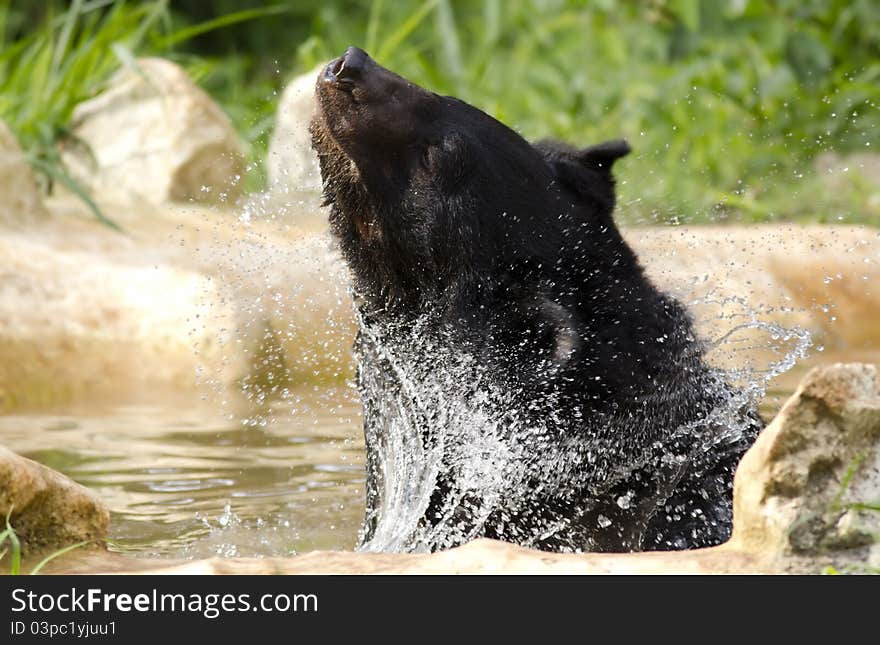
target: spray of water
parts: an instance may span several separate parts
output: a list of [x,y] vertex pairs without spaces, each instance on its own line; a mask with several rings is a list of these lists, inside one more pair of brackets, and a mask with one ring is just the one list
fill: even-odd
[[[708,356],[729,359],[683,387],[660,387],[641,403],[649,410],[670,409],[669,419],[677,419],[676,409],[693,406],[696,400],[713,402],[705,413],[684,423],[672,422],[659,440],[646,440],[657,419],[647,419],[629,409],[600,413],[567,405],[551,393],[520,406],[517,392],[499,384],[491,369],[431,330],[430,318],[405,328],[377,327],[360,318],[356,352],[365,418],[382,419],[382,424],[366,423],[367,467],[367,509],[358,548],[367,551],[427,551],[454,546],[479,536],[496,537],[525,545],[562,551],[600,550],[602,532],[614,534],[616,543],[640,549],[650,516],[667,516],[671,522],[691,513],[694,537],[730,517],[675,503],[673,487],[689,471],[719,477],[711,457],[754,440],[756,421],[747,412],[764,393],[770,381],[793,366],[811,344],[808,332],[762,321],[762,313],[744,298],[718,298],[711,294],[677,293],[701,323],[723,331],[707,342]],[[296,391],[328,363],[344,366],[349,356],[338,345],[340,311],[349,305],[343,273],[327,275],[329,242],[321,236],[284,244],[286,222],[273,205],[255,197],[241,208],[234,235],[217,233],[206,249],[222,299],[239,303],[224,317],[218,342],[233,356],[238,345],[248,345],[252,363],[238,381],[238,388],[253,405],[242,420],[243,426],[266,425],[266,402],[279,399],[293,401],[287,413],[296,414]],[[224,366],[202,372],[202,382],[214,387],[225,405]],[[709,482],[696,491],[708,497],[724,494],[723,485]],[[655,529],[658,548],[676,548],[675,538]],[[764,363],[737,359],[758,351]],[[667,484],[647,483],[659,471]],[[725,311],[723,320],[709,320],[719,309]]]
[[[740,312],[725,314],[727,330],[709,343],[709,356],[759,351],[772,358],[761,365],[710,368],[697,382],[657,389],[646,409],[693,408],[697,401],[712,401],[706,412],[655,437],[649,429],[656,421],[628,412],[595,414],[566,405],[552,395],[533,401],[523,410],[516,393],[500,387],[486,368],[429,332],[429,321],[402,329],[378,329],[361,319],[358,361],[367,422],[368,470],[367,514],[359,547],[363,551],[427,551],[451,547],[480,536],[497,537],[520,544],[561,551],[578,551],[608,548],[601,534],[614,534],[611,544],[628,548],[679,548],[688,543],[673,531],[654,530],[655,545],[645,543],[652,517],[665,516],[670,523],[686,522],[693,540],[717,534],[717,524],[730,522],[730,505],[707,509],[674,503],[675,495],[707,497],[729,493],[732,465],[720,472],[717,457],[742,449],[753,441],[759,427],[751,410],[772,379],[792,367],[810,346],[810,333],[766,322],[742,300]],[[695,307],[720,304],[705,298],[690,303]],[[681,485],[696,489],[682,493]],[[371,416],[382,423],[369,423]]]

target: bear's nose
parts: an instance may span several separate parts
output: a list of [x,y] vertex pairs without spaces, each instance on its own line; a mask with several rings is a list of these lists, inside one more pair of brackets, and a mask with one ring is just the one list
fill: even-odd
[[325,70],[325,80],[329,80],[339,82],[343,84],[350,84],[363,73],[369,57],[367,53],[361,49],[351,46],[346,51],[342,56],[332,61]]

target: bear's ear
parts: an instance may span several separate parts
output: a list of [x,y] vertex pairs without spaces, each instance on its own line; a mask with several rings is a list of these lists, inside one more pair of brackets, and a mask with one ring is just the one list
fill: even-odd
[[631,148],[627,141],[623,140],[612,140],[582,149],[576,153],[576,157],[583,163],[591,167],[610,171],[615,161],[627,155],[631,152]]
[[543,140],[534,144],[535,149],[543,156],[558,181],[576,195],[599,216],[610,216],[615,204],[614,178],[611,171],[615,161],[629,153],[631,149],[628,143],[622,140],[609,141],[585,148],[578,149],[561,142],[550,140]]
[[626,140],[614,140],[608,141],[581,149],[578,149],[560,141],[549,139],[544,139],[534,144],[535,149],[551,164],[574,161],[579,163],[591,170],[602,170],[609,173],[615,161],[631,153],[631,148]]

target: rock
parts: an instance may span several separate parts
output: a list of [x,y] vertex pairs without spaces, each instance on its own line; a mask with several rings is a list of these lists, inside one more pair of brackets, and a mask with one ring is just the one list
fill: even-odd
[[241,193],[240,179],[244,172],[244,155],[240,141],[228,118],[206,93],[196,86],[181,67],[169,61],[157,58],[137,59],[137,69],[125,68],[116,74],[105,91],[75,107],[72,119],[73,141],[63,149],[63,159],[73,174],[101,198],[130,203],[145,200],[152,203],[175,201],[235,201]]
[[[351,348],[355,326],[345,267],[339,261],[324,230],[293,226],[314,216],[279,216],[266,204],[235,214],[207,207],[140,204],[106,210],[130,234],[125,236],[97,224],[78,200],[53,198],[46,201],[52,215],[26,230],[0,230],[0,410],[77,401],[151,401],[171,392],[200,399],[206,382],[226,393],[245,384],[257,396],[281,381],[286,386],[344,381],[353,371]],[[693,307],[701,331],[711,340],[723,336],[754,308],[757,321],[811,330],[827,351],[815,355],[823,360],[836,345],[867,360],[880,344],[880,260],[880,239],[876,230],[855,227],[781,226],[629,229],[624,232],[640,253],[649,275]],[[739,366],[746,361],[738,343],[726,343],[712,351],[728,352],[730,362]],[[767,329],[756,329],[754,343],[759,350],[773,344]],[[779,356],[773,354],[755,361],[759,368]]]
[[826,564],[842,569],[859,571],[867,568],[880,569],[880,398],[880,380],[876,367],[862,364],[837,364],[813,369],[743,459],[735,476],[734,548],[763,554],[782,569],[817,569]]
[[880,154],[868,152],[856,152],[843,155],[833,152],[827,152],[819,155],[815,160],[813,166],[821,181],[822,187],[830,194],[845,196],[850,204],[849,209],[859,215],[863,221],[874,222],[880,215]]
[[[81,232],[62,217],[48,230],[0,237],[0,263],[3,274],[0,291],[0,410],[74,401],[85,397],[134,399],[150,387],[192,388],[199,364],[221,365],[218,345],[225,335],[214,325],[195,324],[210,312],[223,319],[224,303],[208,277],[187,268],[150,260],[135,241],[82,219],[95,239],[89,244],[69,246]],[[103,241],[113,243],[119,253],[130,252],[129,260],[94,248]],[[233,362],[224,378],[234,378],[229,372],[242,370],[241,361]],[[64,230],[69,238],[63,242]]]
[[222,575],[236,574],[251,575],[330,575],[411,574],[419,575],[454,574],[580,575],[587,574],[683,574],[772,573],[757,555],[720,547],[691,551],[614,554],[604,553],[574,554],[549,553],[483,538],[443,552],[427,554],[337,552],[317,551],[291,557],[251,558],[212,558],[190,561],[133,558],[111,553],[78,553],[49,565],[47,573],[84,573]]
[[814,347],[824,347],[826,355],[836,349],[876,351],[880,344],[880,326],[875,324],[880,312],[880,234],[875,228],[781,224],[749,227],[719,226],[634,228],[622,231],[638,254],[650,277],[662,288],[676,295],[692,309],[700,335],[714,342],[723,339],[709,355],[713,363],[727,367],[749,365],[761,370],[784,357],[803,330],[812,333]]
[[92,492],[52,469],[20,456],[0,445],[0,512],[5,530],[5,516],[12,510],[10,522],[21,542],[24,554],[57,549],[77,542],[88,541],[101,542],[107,537],[110,519],[108,510]]
[[858,175],[871,186],[880,190],[880,154],[863,152],[850,154],[843,156],[834,152],[826,152],[817,156],[814,163],[814,168],[822,177],[827,187],[832,190],[838,190],[845,187],[847,177]]
[[49,200],[53,215],[42,225],[0,234],[0,410],[63,404],[76,401],[143,402],[218,395],[224,399],[246,384],[248,395],[258,396],[272,386],[345,380],[352,372],[353,313],[346,292],[345,267],[336,259],[326,236],[308,235],[281,222],[254,221],[246,224],[227,213],[206,208],[139,205],[108,212],[130,235],[122,235],[89,219],[81,203],[67,198]]
[[614,574],[818,573],[831,567],[844,572],[876,571],[880,566],[880,377],[876,367],[862,364],[838,364],[812,369],[782,410],[745,455],[736,473],[734,492],[734,530],[731,540],[718,547],[689,551],[614,554],[602,553],[572,554],[548,553],[482,538],[447,551],[430,554],[313,552],[286,558],[212,558],[187,562],[134,559],[110,554],[86,555],[54,565],[53,572],[76,573],[226,574]]
[[321,67],[317,67],[291,81],[284,91],[278,105],[275,128],[269,144],[267,163],[270,190],[280,204],[287,200],[305,200],[311,204],[317,204],[321,191],[321,179],[316,155],[312,149],[308,128],[315,106],[314,86]]
[[0,225],[19,225],[26,224],[45,217],[46,211],[30,165],[27,161],[15,136],[4,122],[0,121],[0,197]]

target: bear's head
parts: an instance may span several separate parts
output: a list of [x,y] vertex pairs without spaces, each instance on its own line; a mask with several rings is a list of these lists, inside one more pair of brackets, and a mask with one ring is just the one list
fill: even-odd
[[581,150],[550,141],[533,145],[494,118],[459,99],[437,95],[380,66],[361,49],[350,47],[343,56],[330,62],[319,75],[316,86],[318,107],[310,129],[319,158],[326,202],[331,206],[330,225],[352,270],[357,294],[383,308],[423,307],[443,294],[461,294],[492,287],[493,278],[539,268],[569,273],[592,262],[583,255],[613,248],[625,258],[607,258],[609,267],[627,268],[634,260],[623,245],[584,244],[584,236],[619,236],[611,218],[614,202],[613,162],[630,151],[626,142],[612,142]]

